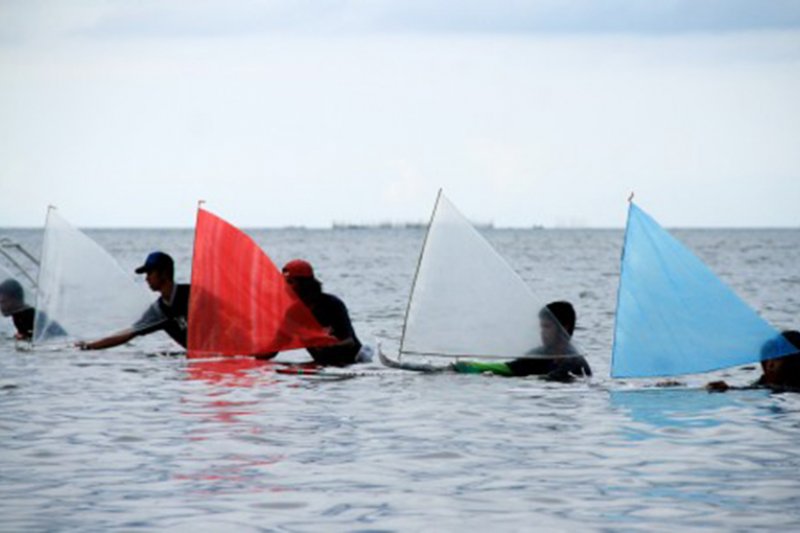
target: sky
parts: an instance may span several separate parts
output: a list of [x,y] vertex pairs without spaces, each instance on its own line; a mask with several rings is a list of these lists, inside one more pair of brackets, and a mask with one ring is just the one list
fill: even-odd
[[57,205],[65,218],[82,227],[192,227],[198,202],[240,227],[328,226],[333,222],[362,223],[427,221],[439,187],[472,220],[516,227],[624,227],[628,195],[664,225],[672,227],[800,227],[800,1],[750,0],[388,1],[113,0],[93,1],[0,0],[0,226],[42,226],[48,205]]

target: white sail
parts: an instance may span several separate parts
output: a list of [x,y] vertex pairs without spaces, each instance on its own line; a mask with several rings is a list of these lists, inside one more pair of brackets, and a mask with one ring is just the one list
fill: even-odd
[[545,302],[536,298],[522,279],[440,191],[423,247],[407,311],[400,351],[401,355],[419,355],[505,359],[539,355],[562,355],[578,353],[561,327],[558,334],[567,339],[567,348],[558,353],[542,349],[543,341],[542,327],[543,315],[552,320],[552,316],[544,307]]
[[41,262],[39,271],[37,301],[37,315],[34,333],[34,343],[41,343],[54,340],[65,341],[64,335],[55,335],[61,331],[66,332],[67,339],[90,339],[110,334],[130,327],[140,319],[155,298],[141,285],[136,283],[133,272],[124,272],[116,261],[96,242],[62,218],[52,207],[48,212],[43,241]]

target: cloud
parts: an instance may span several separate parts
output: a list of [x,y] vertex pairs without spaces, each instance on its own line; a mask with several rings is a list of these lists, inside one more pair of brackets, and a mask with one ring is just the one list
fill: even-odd
[[384,2],[384,9],[376,21],[376,26],[401,31],[460,32],[477,33],[658,33],[708,32],[795,28],[800,24],[800,6],[795,2],[788,1],[768,2],[749,0],[689,0],[661,1],[613,0],[574,0],[570,1],[548,0],[535,2],[511,1],[490,4],[482,1],[469,0],[458,2]]
[[535,2],[511,0],[496,2],[472,0],[278,0],[259,2],[248,1],[184,0],[101,1],[7,0],[1,8],[0,43],[20,42],[73,37],[103,39],[236,37],[277,33],[305,35],[370,33],[551,34],[662,34],[787,29],[800,28],[800,3],[793,0],[666,0],[652,1],[630,0],[540,0]]
[[[341,28],[363,28],[347,35],[276,33],[238,38],[201,38],[203,28],[234,30],[242,16],[241,2],[218,16],[219,25],[212,24],[215,4],[202,1],[188,20],[174,2],[104,3],[69,3],[75,10],[37,2],[19,33],[40,39],[34,46],[0,47],[0,184],[14,186],[0,198],[0,224],[38,224],[48,202],[76,213],[75,223],[86,225],[191,225],[196,200],[203,198],[223,212],[236,212],[239,225],[324,225],[337,221],[421,220],[427,218],[437,188],[442,187],[470,218],[505,225],[557,224],[623,225],[625,200],[632,189],[666,225],[797,225],[800,158],[795,146],[799,133],[800,31],[762,31],[662,35],[598,34],[375,33],[367,30],[401,23],[390,13],[398,6],[380,1],[356,12],[353,2],[327,2],[325,16],[305,3],[306,11],[285,3],[255,4],[252,22],[257,28],[260,13],[272,13],[274,28],[312,28],[308,21],[338,20]],[[151,38],[183,23],[188,38]],[[111,20],[128,31],[127,38],[112,38]],[[69,34],[74,41],[53,43]],[[161,26],[150,24],[162,13]]]

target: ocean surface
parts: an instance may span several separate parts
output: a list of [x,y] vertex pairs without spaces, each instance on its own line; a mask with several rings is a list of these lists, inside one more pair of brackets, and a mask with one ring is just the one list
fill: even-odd
[[[686,378],[679,388],[658,388],[649,380],[613,380],[608,378],[622,230],[498,230],[482,231],[542,300],[569,299],[579,311],[576,336],[596,374],[590,381],[564,385],[520,378],[467,375],[423,375],[384,368],[378,362],[354,367],[356,375],[304,376],[277,374],[273,363],[248,360],[192,361],[181,356],[154,355],[160,348],[177,348],[160,334],[105,352],[80,352],[69,348],[24,350],[7,337],[0,341],[0,530],[5,531],[606,531],[800,531],[800,394],[774,394],[757,389],[708,394],[701,386],[714,378],[745,386],[761,374],[751,366]],[[411,283],[424,233],[422,229],[247,230],[278,265],[297,256],[311,260],[326,289],[347,302],[361,341],[379,340],[388,354],[396,354]],[[741,230],[675,230],[674,234],[777,328],[800,328],[800,230]],[[87,230],[127,270],[139,265],[150,250],[161,249],[175,256],[178,280],[189,280],[193,233],[189,230]],[[41,230],[0,230],[38,254]],[[713,316],[697,316],[699,330],[713,323]],[[303,352],[279,356],[300,362]]]

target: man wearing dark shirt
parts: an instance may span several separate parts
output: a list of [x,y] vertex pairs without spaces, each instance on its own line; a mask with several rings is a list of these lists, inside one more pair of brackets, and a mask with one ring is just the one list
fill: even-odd
[[316,363],[324,365],[344,366],[357,362],[362,345],[356,335],[349,317],[348,311],[344,303],[334,295],[323,293],[321,284],[314,276],[313,267],[307,262],[299,259],[291,261],[284,266],[282,271],[286,280],[301,300],[310,310],[317,321],[323,328],[327,328],[330,334],[340,341],[336,344],[324,347],[306,348]]
[[492,362],[487,363],[477,362],[456,362],[451,366],[454,371],[464,373],[479,373],[488,372],[508,376],[542,375],[551,380],[558,381],[569,381],[576,377],[593,375],[589,365],[573,346],[571,339],[576,324],[576,314],[573,307],[568,301],[549,302],[539,313],[540,329],[542,345],[527,352],[527,357],[519,358],[506,363]]
[[[776,392],[800,392],[800,331],[794,330],[784,330],[778,339],[773,339],[765,343],[761,351],[761,365],[763,374],[757,381],[746,387],[732,387],[724,381],[715,381],[707,384],[706,389],[712,392],[724,392],[731,389],[752,388],[766,388]],[[774,357],[786,342],[795,347],[798,351],[778,357]],[[668,382],[670,386],[679,382]]]
[[[37,312],[34,308],[26,304],[24,290],[20,283],[14,279],[9,278],[0,284],[0,310],[3,316],[10,316],[17,331],[16,338],[20,340],[32,340]],[[64,335],[65,332],[58,323],[49,321],[44,313],[40,312],[38,318],[43,324],[47,324],[46,331],[40,336],[47,338]]]
[[137,336],[144,335],[161,330],[165,331],[170,337],[183,347],[187,346],[188,315],[190,292],[190,284],[175,284],[174,279],[174,262],[168,254],[157,251],[148,255],[144,264],[134,271],[138,274],[146,274],[146,280],[150,289],[161,294],[160,298],[149,307],[142,316],[132,327],[107,337],[91,342],[77,342],[78,347],[85,350],[105,349],[125,343]]
[[571,303],[564,301],[556,301],[548,304],[540,311],[539,316],[542,345],[529,351],[526,355],[535,357],[526,357],[517,359],[507,363],[513,375],[517,376],[536,375],[545,375],[553,379],[566,379],[569,374],[576,376],[591,376],[592,372],[584,357],[579,354],[572,343],[571,339],[574,332],[576,321],[576,313]]

